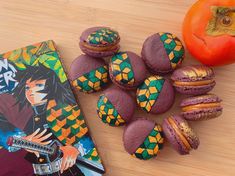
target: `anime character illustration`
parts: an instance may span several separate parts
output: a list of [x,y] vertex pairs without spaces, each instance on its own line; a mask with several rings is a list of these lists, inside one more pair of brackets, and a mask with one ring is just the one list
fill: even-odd
[[[21,167],[26,168],[27,173],[22,172],[22,175],[48,175],[52,176],[56,175],[67,176],[100,175],[104,170],[93,142],[88,133],[88,129],[86,125],[80,109],[77,104],[73,93],[52,41],[48,41],[36,45],[28,51],[29,47],[24,48],[18,56],[25,56],[24,51],[28,54],[33,61],[29,65],[29,62],[25,63],[21,57],[21,62],[8,54],[0,60],[0,75],[3,75],[2,83],[0,84],[3,91],[0,94],[0,147],[0,156],[4,155],[17,160],[22,165]],[[19,173],[14,175],[21,175],[19,170],[14,172],[14,163],[11,168],[12,173]],[[1,72],[8,72],[7,77]],[[11,159],[5,162],[10,162]]]

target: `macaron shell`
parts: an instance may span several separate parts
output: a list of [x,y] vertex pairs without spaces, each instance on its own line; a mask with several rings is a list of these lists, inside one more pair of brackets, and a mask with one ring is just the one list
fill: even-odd
[[[179,151],[177,152],[183,155],[188,154],[189,154],[190,151],[183,142],[182,140],[170,123],[168,122],[168,118],[165,118],[163,122],[163,129],[164,133],[168,140],[172,145],[176,151]],[[200,143],[198,137],[185,120],[180,116],[178,116],[174,115],[174,116],[169,117],[173,119],[176,125],[180,131],[181,133],[186,139],[190,145],[192,149],[197,149]]]
[[175,81],[180,81],[187,82],[196,81],[209,80],[214,79],[214,75],[215,77],[213,70],[211,68],[201,65],[194,65],[192,66],[186,66],[181,68],[174,71],[171,77],[172,80]]
[[185,146],[181,140],[178,135],[177,136],[174,130],[166,119],[165,118],[162,125],[163,131],[165,136],[173,147],[179,154],[184,155],[189,154],[189,152],[187,148]]
[[207,95],[196,96],[183,99],[181,103],[180,104],[181,107],[185,107],[186,106],[199,104],[204,103],[212,103],[219,102],[223,101],[216,95],[212,94],[205,94]]
[[135,152],[138,148],[143,142],[149,134],[154,128],[155,127],[155,123],[156,122],[145,119],[140,118],[142,119],[138,119],[132,122],[127,126],[126,127],[123,134],[123,139],[125,150],[131,155],[135,153]]
[[[141,53],[143,59],[147,66],[150,68],[151,72],[155,73],[156,74],[164,72],[168,72],[172,71],[171,65],[163,43],[160,38],[160,35],[158,34],[153,34],[153,35],[147,38],[143,45],[143,47]],[[164,70],[166,71],[163,71]]]
[[[120,39],[119,36],[118,32],[115,31],[107,27],[94,27],[86,29],[81,35],[80,38],[81,43],[82,42],[87,42],[91,45],[99,47],[102,46],[113,45],[118,42],[119,42]],[[93,44],[89,42],[88,41],[89,36],[92,34],[93,34],[98,31],[102,29],[106,29],[105,30],[103,33],[102,31],[102,35],[108,35],[108,36],[113,33],[116,33],[117,35],[116,41],[115,39],[114,42],[111,43],[107,42],[104,44]],[[105,33],[107,33],[108,31],[108,34]],[[105,31],[107,30],[107,32]]]
[[134,73],[135,81],[133,86],[136,87],[139,85],[146,79],[148,72],[144,62],[141,57],[132,52],[128,52],[129,57],[133,59],[130,59],[130,64],[131,62],[132,68]]
[[163,87],[160,93],[158,98],[152,107],[150,111],[152,113],[157,113],[155,114],[163,113],[170,109],[172,106],[174,102],[175,98],[175,93],[173,88],[169,80],[167,79],[165,79],[165,81],[163,85]]
[[[113,88],[108,90],[105,92],[105,95],[108,99],[113,105],[122,118],[126,121],[124,122],[128,122],[131,120],[135,110],[136,105],[134,100],[132,96],[127,92],[121,90],[117,88]],[[126,108],[127,107],[129,108]]]
[[212,90],[216,84],[215,82],[212,83],[207,85],[195,86],[174,86],[177,91],[178,92],[182,94],[189,95],[201,95],[206,93]]
[[87,55],[81,55],[75,59],[72,63],[70,67],[70,69],[69,74],[71,79],[74,80],[83,75],[84,74],[88,73],[92,70],[94,70],[105,65],[106,65],[103,59],[98,60]]
[[202,120],[206,120],[215,118],[221,115],[223,110],[223,108],[221,107],[217,107],[215,108],[204,108],[202,109],[189,111],[185,112],[181,112],[182,117],[183,117],[187,120],[195,121]]

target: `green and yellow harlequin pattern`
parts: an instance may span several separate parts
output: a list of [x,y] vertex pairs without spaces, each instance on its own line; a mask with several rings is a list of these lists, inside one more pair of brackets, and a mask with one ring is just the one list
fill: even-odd
[[129,58],[127,53],[125,52],[120,52],[118,53],[112,57],[111,62],[111,68],[113,75],[114,79],[118,82],[122,83],[123,84],[133,85],[135,81],[134,78],[134,74]]
[[166,52],[170,60],[171,65],[174,70],[183,60],[184,58],[184,55],[185,51],[182,43],[175,35],[168,33],[159,33],[161,41],[163,42]]
[[108,99],[105,95],[101,95],[98,101],[97,106],[97,112],[99,117],[104,123],[108,123],[111,126],[119,126],[124,124],[125,122],[123,118],[121,117],[113,105]]
[[105,66],[103,66],[91,71],[90,72],[83,75],[74,80],[72,83],[75,88],[82,92],[88,93],[92,93],[93,92],[98,91],[104,86],[105,86],[108,81],[108,68],[105,64]]
[[163,85],[165,81],[163,77],[159,76],[150,76],[150,77],[146,79],[142,85],[137,89],[137,102],[141,108],[148,112],[150,112],[158,97],[162,89]]
[[155,127],[146,138],[139,148],[138,148],[134,154],[132,154],[133,156],[138,158],[140,159],[147,160],[157,155],[157,154],[163,147],[163,143],[164,141],[162,129],[160,125],[156,125]]
[[83,157],[90,160],[99,162],[100,164],[101,162],[101,160],[99,156],[96,148],[94,148],[85,155]]
[[38,66],[38,64],[42,64],[46,67],[52,69],[57,75],[61,81],[62,83],[66,81],[67,77],[63,70],[62,64],[61,64],[57,50],[56,50],[54,42],[51,40],[39,43],[22,48],[11,51],[4,54],[0,55],[0,58],[6,58],[10,61],[14,63],[16,65],[17,69],[22,70],[26,69],[27,66]]
[[117,42],[119,40],[119,36],[117,32],[112,30],[108,28],[102,28],[90,34],[87,39],[88,43],[98,45],[112,44]]
[[53,133],[63,144],[68,145],[72,145],[78,143],[81,137],[83,137],[88,131],[88,129],[85,123],[84,118],[78,105],[73,105],[75,106],[67,105],[67,106],[60,104],[56,104],[55,100],[51,100],[48,104],[47,109],[47,121],[49,126]]

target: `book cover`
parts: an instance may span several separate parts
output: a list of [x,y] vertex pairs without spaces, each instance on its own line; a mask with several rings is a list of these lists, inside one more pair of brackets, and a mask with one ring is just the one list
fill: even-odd
[[28,176],[32,175],[69,176],[98,176],[105,172],[94,144],[90,136],[82,113],[77,103],[67,76],[65,72],[57,50],[53,41],[50,40],[5,53],[0,55],[0,163],[1,167],[0,172],[0,176]]

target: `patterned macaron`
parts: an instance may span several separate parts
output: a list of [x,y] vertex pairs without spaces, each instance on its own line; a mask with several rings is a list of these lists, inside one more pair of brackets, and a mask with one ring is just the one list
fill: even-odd
[[135,110],[136,105],[134,101],[134,100],[129,93],[122,90],[118,88],[109,88],[100,96],[98,101],[97,104],[97,112],[100,119],[105,123],[110,125],[111,126],[120,126],[124,124],[129,122],[132,118]]
[[90,93],[98,91],[102,89],[108,82],[108,67],[102,59],[98,60],[94,58],[87,55],[81,55],[75,59],[72,63],[70,67],[70,71],[69,73],[72,83],[73,86],[79,91],[86,93]]
[[169,80],[164,78],[160,76],[151,76],[145,80],[142,85],[139,86],[137,90],[137,102],[140,107],[147,112],[152,113],[163,113],[170,109],[172,105],[174,102],[175,95],[174,90]]
[[200,144],[199,139],[196,134],[193,130],[189,125],[185,119],[180,116],[176,115],[175,115],[164,119],[162,126],[163,127],[163,131],[165,136],[172,145],[175,150],[180,154],[182,155],[189,154],[192,149],[196,150]]
[[147,38],[144,43],[143,46],[141,54],[143,59],[148,67],[149,67],[151,72],[155,74],[165,74],[170,72],[177,68],[182,62],[184,58],[185,52],[182,42],[173,34],[169,33],[165,33],[161,32],[162,33],[157,33]]
[[188,97],[190,98],[183,99],[180,105],[182,110],[181,115],[187,120],[197,121],[198,120],[206,120],[215,118],[221,115],[223,110],[221,103],[222,100],[216,95],[212,94],[205,94],[207,95],[203,95],[192,97]]
[[175,70],[171,77],[172,81],[173,81],[173,85],[178,92],[182,94],[195,95],[199,95],[204,94],[212,90],[214,87],[216,83],[214,78],[215,76],[213,70],[213,69],[203,65],[195,65],[193,66],[186,66],[179,69]]
[[93,57],[105,57],[114,55],[119,49],[120,47],[119,43],[120,41],[120,37],[117,31],[114,31],[114,30],[107,27],[93,27],[85,30],[81,35],[79,44],[82,51],[88,55],[92,56]]
[[111,60],[109,66],[109,71],[111,80],[118,86],[121,88],[126,89],[133,89],[137,88],[137,86],[141,84],[147,76],[147,70],[143,61],[139,56],[132,52],[128,51],[126,52],[120,52],[114,55]]
[[142,118],[138,118],[137,120],[133,121],[125,128],[123,136],[123,141],[125,150],[130,154],[135,157],[143,160],[147,160],[156,156],[163,147],[164,137],[163,139],[163,134],[161,126],[157,124],[153,121]]

